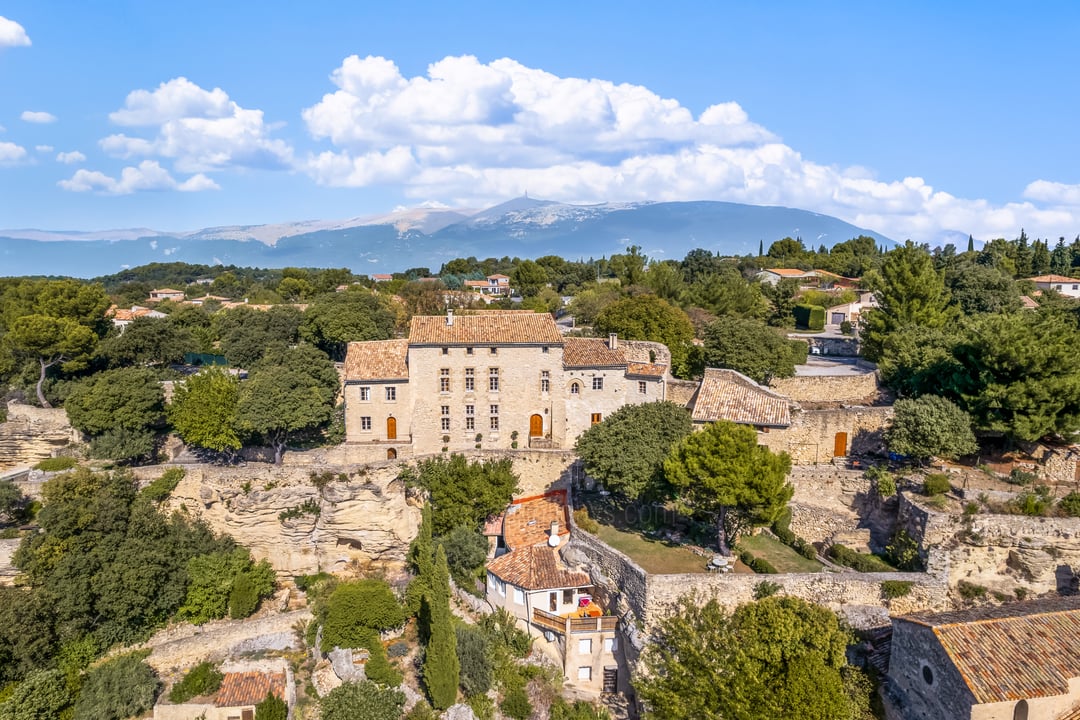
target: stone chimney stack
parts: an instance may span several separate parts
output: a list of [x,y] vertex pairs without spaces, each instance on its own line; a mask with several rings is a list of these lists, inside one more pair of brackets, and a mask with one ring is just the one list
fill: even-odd
[[618,338],[616,333],[610,333],[609,335],[608,344],[609,348],[614,351],[618,349]]
[[454,315],[453,314],[453,309],[447,309],[446,324],[448,327],[453,326]]
[[551,522],[550,533],[548,543],[549,547],[557,547],[560,541],[559,536],[559,523],[556,519]]

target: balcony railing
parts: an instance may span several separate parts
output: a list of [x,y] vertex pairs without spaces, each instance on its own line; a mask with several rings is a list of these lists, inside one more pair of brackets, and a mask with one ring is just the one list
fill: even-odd
[[545,629],[563,634],[605,631],[615,631],[618,619],[614,616],[582,617],[563,617],[538,609],[533,609],[533,623]]

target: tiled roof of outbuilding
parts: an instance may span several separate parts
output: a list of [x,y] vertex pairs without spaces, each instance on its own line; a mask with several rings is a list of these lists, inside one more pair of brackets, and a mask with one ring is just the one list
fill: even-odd
[[284,700],[286,679],[285,673],[253,672],[238,672],[225,674],[215,700],[215,706],[221,708],[241,707],[258,704],[264,700],[270,692]]
[[503,534],[506,545],[512,550],[547,542],[552,520],[559,523],[559,534],[561,538],[570,534],[568,513],[565,491],[554,491],[541,496],[515,501],[508,508],[504,515],[503,526]]
[[643,363],[629,362],[627,365],[627,376],[663,377],[666,373],[666,366],[652,363]]
[[1060,597],[945,613],[925,613],[893,618],[897,621],[919,624],[930,627],[979,703],[991,703],[1068,694],[1070,678],[1080,678],[1080,597]]
[[411,345],[528,344],[562,345],[563,339],[550,313],[483,313],[481,314],[455,315],[451,324],[445,316],[414,316],[410,324],[409,341]]
[[621,349],[612,350],[609,346],[607,340],[598,338],[566,338],[564,342],[563,361],[564,367],[620,367],[628,365],[625,356]]
[[707,368],[695,399],[692,416],[694,422],[712,422],[718,420],[727,420],[738,423],[763,427],[786,427],[791,425],[789,400],[762,387],[743,375],[733,370],[725,369]]
[[557,556],[557,549],[542,545],[518,549],[497,558],[487,564],[487,569],[502,580],[526,590],[555,589],[586,587],[591,586],[592,582],[588,574],[565,569]]
[[407,380],[409,376],[407,363],[408,341],[401,339],[390,340],[355,342],[349,343],[345,362],[345,382],[351,382],[370,380]]

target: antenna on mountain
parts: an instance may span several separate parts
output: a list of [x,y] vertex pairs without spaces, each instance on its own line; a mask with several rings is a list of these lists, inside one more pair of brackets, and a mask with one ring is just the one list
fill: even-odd
[[524,192],[524,199],[528,200],[528,197],[527,188]]

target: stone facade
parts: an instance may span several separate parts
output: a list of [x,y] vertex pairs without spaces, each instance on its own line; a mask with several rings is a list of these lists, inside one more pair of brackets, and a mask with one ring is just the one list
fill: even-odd
[[878,388],[876,372],[869,371],[858,375],[808,375],[774,379],[768,384],[771,389],[797,403],[860,403],[877,396]]
[[[670,353],[662,344],[607,339],[562,338],[549,315],[495,312],[446,317],[444,332],[431,332],[433,318],[414,318],[413,336],[423,327],[426,333],[409,341],[382,341],[350,344],[344,391],[347,443],[368,448],[371,459],[479,449],[544,448],[570,448],[581,432],[623,406],[665,399]],[[403,354],[393,365],[405,371],[373,369],[375,363],[361,358],[376,358],[382,352]]]
[[814,464],[831,462],[836,455],[835,451],[841,443],[846,449],[845,455],[856,455],[881,453],[883,449],[883,433],[891,420],[893,411],[891,407],[876,407],[859,406],[832,409],[808,410],[793,413],[790,427],[758,433],[758,442],[776,452],[785,451],[791,456],[793,464]]

